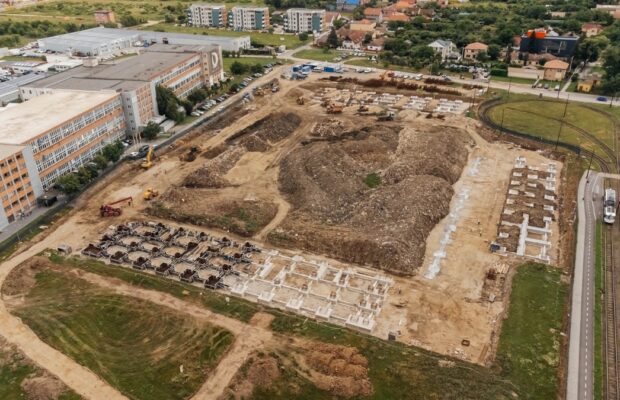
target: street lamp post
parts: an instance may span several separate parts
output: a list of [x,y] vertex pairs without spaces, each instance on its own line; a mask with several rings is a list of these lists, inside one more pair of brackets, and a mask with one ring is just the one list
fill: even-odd
[[566,117],[567,109],[569,101],[570,94],[571,93],[567,94],[567,97],[564,110],[563,117],[564,118]]

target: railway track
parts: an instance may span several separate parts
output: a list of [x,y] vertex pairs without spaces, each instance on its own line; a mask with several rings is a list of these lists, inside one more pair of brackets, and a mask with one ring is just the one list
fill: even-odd
[[620,381],[619,376],[617,341],[617,315],[616,311],[615,264],[612,227],[606,225],[603,239],[604,241],[604,252],[603,256],[604,266],[604,284],[605,288],[604,303],[604,321],[605,341],[604,345],[605,355],[605,400],[618,400],[619,388]]

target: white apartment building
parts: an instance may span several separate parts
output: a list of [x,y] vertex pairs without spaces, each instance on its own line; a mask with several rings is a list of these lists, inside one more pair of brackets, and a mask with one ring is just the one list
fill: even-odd
[[228,13],[228,26],[233,29],[238,31],[249,30],[264,30],[270,28],[270,22],[269,9],[266,7],[233,7]]
[[289,32],[299,33],[306,32],[320,32],[324,30],[325,22],[324,24],[326,10],[314,9],[291,8],[286,11],[284,18],[284,29]]
[[207,3],[195,3],[190,6],[188,10],[188,24],[192,26],[222,28],[227,26],[227,16],[228,16],[225,5],[219,5]]

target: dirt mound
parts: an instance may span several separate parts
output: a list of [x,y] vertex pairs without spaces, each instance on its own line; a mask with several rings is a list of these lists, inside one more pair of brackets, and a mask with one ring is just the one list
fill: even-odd
[[271,114],[259,120],[242,130],[236,133],[226,140],[229,143],[234,143],[249,136],[253,136],[265,142],[272,144],[276,143],[286,138],[297,129],[301,123],[301,119],[297,114],[289,112],[285,113],[281,112]]
[[224,152],[228,149],[227,145],[222,144],[209,149],[208,149],[201,154],[204,158],[210,159],[214,159],[215,158]]
[[262,388],[269,387],[272,383],[272,382],[280,377],[280,372],[277,360],[272,357],[266,356],[254,361],[248,370],[247,375],[248,380],[254,385]]
[[26,378],[21,384],[21,386],[26,395],[29,400],[57,400],[65,391],[64,384],[52,377],[44,376]]
[[6,279],[2,287],[2,294],[11,296],[18,295],[27,294],[36,282],[35,278],[36,274],[44,269],[41,264],[32,259],[30,259],[23,263],[11,271],[8,279]]
[[324,138],[339,137],[345,132],[353,128],[352,124],[347,121],[343,119],[328,118],[324,120],[317,123],[313,128],[311,132],[312,136]]
[[224,230],[244,236],[251,236],[258,232],[274,218],[277,212],[277,206],[273,203],[262,199],[250,200],[235,198],[231,198],[224,196],[218,191],[206,189],[195,189],[180,187],[172,187],[163,194],[145,210],[148,214],[163,218],[172,219],[185,223],[189,223]]
[[221,188],[230,185],[223,177],[235,164],[244,155],[244,149],[237,146],[231,146],[215,157],[206,161],[202,167],[186,176],[182,183],[183,186],[191,188]]
[[337,396],[347,397],[362,396],[370,396],[373,392],[373,388],[368,376],[368,361],[356,348],[334,345],[323,343],[315,343],[311,349],[308,349],[305,355],[306,362],[312,370],[310,374],[313,382],[316,386]]
[[283,158],[280,164],[279,187],[293,207],[280,226],[269,234],[269,240],[276,245],[299,248],[322,253],[348,261],[371,265],[397,273],[410,274],[423,262],[426,237],[438,221],[447,215],[453,191],[451,184],[457,180],[467,160],[469,137],[465,131],[453,128],[442,130],[422,123],[415,129],[401,129],[397,126],[382,124],[344,133],[339,140],[316,141],[300,146]]
[[272,147],[269,144],[260,138],[252,135],[253,136],[247,136],[243,138],[239,141],[239,144],[244,147],[247,151],[254,152],[263,152],[268,150]]

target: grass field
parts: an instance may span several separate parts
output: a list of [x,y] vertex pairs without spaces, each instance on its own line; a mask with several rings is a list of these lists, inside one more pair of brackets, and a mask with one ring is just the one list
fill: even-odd
[[[35,377],[40,379],[45,376],[43,372],[20,353],[12,346],[0,339],[0,399],[7,400],[12,400],[33,399],[32,393],[25,390],[23,386],[26,380]],[[58,395],[58,400],[80,400],[80,396],[68,389],[60,389],[63,391]],[[55,378],[47,378],[52,380]]]
[[[224,301],[224,294],[211,291],[203,291],[194,286],[184,284],[87,259],[67,258],[54,255],[50,259],[56,263],[118,278],[138,287],[162,291],[196,304],[200,304],[209,309],[247,322],[256,311],[267,311],[275,316],[271,326],[274,332],[288,336],[292,335],[314,340],[357,347],[369,360],[371,380],[375,389],[372,399],[428,398],[491,399],[514,399],[513,393],[517,393],[519,398],[543,399],[538,390],[555,390],[555,380],[559,350],[555,345],[560,331],[555,329],[566,299],[566,287],[559,282],[559,273],[555,269],[528,265],[519,272],[515,281],[512,301],[517,305],[511,307],[509,322],[509,334],[500,343],[504,356],[502,365],[503,373],[499,374],[496,368],[489,369],[402,344],[385,341],[344,328],[312,320],[229,296],[229,302]],[[329,399],[334,397],[313,387],[307,380],[289,371],[268,390],[262,390],[254,395],[254,399],[288,398],[305,399]],[[531,356],[531,349],[545,349],[541,358],[553,362],[541,362],[540,357],[533,360],[536,373],[535,386],[522,378],[529,374],[529,364],[518,362]],[[539,308],[544,314],[528,320],[527,307]],[[550,304],[556,306],[544,310]]]
[[508,318],[504,321],[500,337],[497,358],[497,362],[501,369],[501,374],[530,395],[523,398],[544,400],[557,398],[558,384],[557,370],[562,337],[563,320],[569,285],[563,281],[561,271],[556,268],[534,263],[529,263],[519,267],[514,277],[509,307]]
[[236,58],[224,57],[223,60],[224,69],[226,73],[230,74],[231,72],[230,70],[231,66],[234,62],[238,62],[249,65],[254,65],[256,64],[265,65],[279,60],[275,60],[271,57],[240,57]]
[[344,52],[333,50],[328,50],[327,52],[322,49],[305,49],[297,52],[292,55],[295,57],[320,61],[334,62],[335,58],[340,56]]
[[[499,125],[503,123],[504,127],[527,134],[555,141],[560,133],[560,141],[596,151],[598,155],[605,156],[598,145],[582,135],[577,128],[584,130],[593,135],[610,148],[614,148],[614,113],[619,111],[614,109],[611,115],[606,115],[595,111],[599,110],[608,113],[610,109],[595,105],[587,105],[571,102],[567,103],[560,101],[538,100],[530,99],[525,101],[522,96],[511,96],[512,99],[489,110],[489,117]],[[561,132],[559,132],[561,119],[575,127],[564,124]],[[566,109],[566,117],[563,116]]]
[[149,400],[185,399],[190,397],[204,381],[209,371],[215,367],[220,357],[232,342],[233,336],[227,331],[142,300],[116,295],[112,291],[101,289],[67,273],[45,269],[35,275],[36,283],[26,296],[25,302],[13,311],[43,340],[96,373],[131,399]]
[[274,34],[257,32],[237,31],[222,29],[213,29],[197,27],[178,26],[174,24],[164,23],[160,23],[144,28],[149,30],[171,32],[179,32],[184,33],[234,37],[245,36],[250,36],[252,43],[258,45],[263,45],[276,46],[285,45],[287,49],[293,49],[309,42],[309,40],[305,41],[300,41],[297,35],[287,34]]

